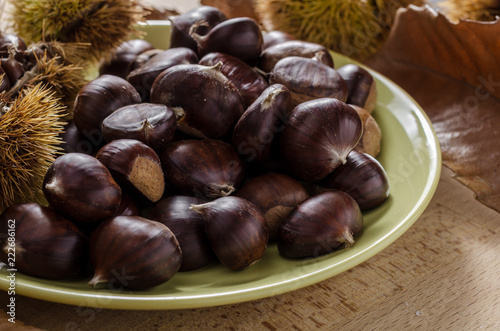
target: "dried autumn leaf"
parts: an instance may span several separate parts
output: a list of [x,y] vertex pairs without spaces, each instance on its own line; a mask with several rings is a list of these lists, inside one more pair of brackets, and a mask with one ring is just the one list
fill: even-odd
[[398,12],[393,30],[382,50],[365,63],[369,66],[386,75],[412,95],[425,111],[433,123],[442,149],[443,163],[454,171],[456,178],[475,192],[477,199],[486,205],[500,212],[500,38],[500,19],[492,22],[462,21],[455,24],[429,7],[411,7]]

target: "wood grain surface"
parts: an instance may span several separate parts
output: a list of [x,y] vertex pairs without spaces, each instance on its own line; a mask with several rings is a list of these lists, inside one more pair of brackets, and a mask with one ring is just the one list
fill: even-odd
[[[369,260],[342,274],[299,290],[260,300],[224,306],[187,310],[159,311],[137,311],[111,310],[72,306],[47,302],[20,296],[16,296],[16,318],[28,325],[48,330],[311,330],[500,330],[500,277],[500,215],[474,199],[472,192],[453,178],[451,170],[444,169],[436,192],[429,206],[420,218],[406,233],[387,248]],[[7,293],[1,292],[0,302],[7,302]]]

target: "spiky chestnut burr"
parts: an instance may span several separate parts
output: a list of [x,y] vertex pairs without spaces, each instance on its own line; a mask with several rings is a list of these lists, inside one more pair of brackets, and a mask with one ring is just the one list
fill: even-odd
[[52,0],[42,0],[38,1],[26,0],[10,0],[12,4],[13,27],[16,33],[20,35],[28,42],[51,41],[56,40],[65,43],[87,43],[91,45],[81,57],[91,61],[97,60],[128,38],[134,33],[138,33],[135,27],[138,22],[143,20],[145,13],[143,9],[136,0],[63,0],[57,1],[57,7]]
[[12,204],[31,201],[38,202],[45,202],[41,189],[41,185],[47,169],[54,160],[56,155],[60,150],[61,140],[59,136],[63,130],[63,124],[64,108],[54,96],[55,92],[40,84],[32,88],[23,89],[17,97],[11,98],[5,93],[0,94],[0,212]]

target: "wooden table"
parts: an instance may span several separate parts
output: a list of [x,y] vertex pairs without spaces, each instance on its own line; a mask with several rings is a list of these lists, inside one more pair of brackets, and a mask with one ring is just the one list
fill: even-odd
[[[452,178],[452,172],[445,167],[436,192],[429,206],[420,218],[406,233],[378,255],[342,274],[302,289],[261,300],[211,308],[165,311],[121,311],[63,305],[20,296],[16,296],[16,319],[32,326],[50,330],[296,330],[500,330],[500,215],[476,201],[469,190]],[[3,291],[0,295],[0,302],[7,302],[8,296]]]

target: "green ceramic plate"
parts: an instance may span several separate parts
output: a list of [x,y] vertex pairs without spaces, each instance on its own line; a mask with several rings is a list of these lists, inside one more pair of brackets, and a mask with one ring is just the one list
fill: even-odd
[[[381,153],[378,158],[388,173],[391,193],[389,199],[380,207],[364,215],[365,226],[353,247],[335,252],[329,255],[312,259],[289,260],[280,257],[275,245],[271,244],[261,261],[244,271],[233,272],[220,265],[213,265],[197,271],[176,274],[173,278],[164,284],[151,290],[137,292],[120,289],[92,289],[86,284],[90,278],[64,281],[53,281],[38,279],[16,272],[16,294],[23,295],[44,300],[82,306],[123,309],[142,309],[147,310],[192,308],[227,304],[263,298],[298,289],[329,278],[352,268],[378,253],[396,240],[416,221],[428,204],[437,186],[441,168],[441,157],[438,141],[427,116],[411,97],[387,78],[375,72],[371,71],[376,80],[379,93],[378,102],[374,113],[383,133]],[[168,46],[169,24],[159,22],[142,27],[148,32],[147,39],[152,41],[159,49]],[[0,287],[6,291],[9,286],[7,267],[3,265],[0,270]],[[334,53],[336,68],[353,61]]]

